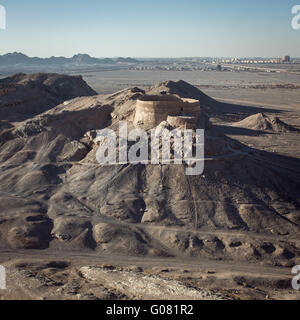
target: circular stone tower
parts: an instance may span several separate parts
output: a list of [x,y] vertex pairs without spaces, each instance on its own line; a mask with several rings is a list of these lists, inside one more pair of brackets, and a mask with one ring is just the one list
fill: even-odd
[[134,125],[143,127],[145,129],[149,129],[153,128],[157,126],[162,122],[167,120],[169,116],[191,116],[195,118],[196,123],[198,117],[200,113],[200,102],[196,100],[190,99],[181,99],[174,95],[145,95],[137,100],[136,108],[136,112],[134,121]]

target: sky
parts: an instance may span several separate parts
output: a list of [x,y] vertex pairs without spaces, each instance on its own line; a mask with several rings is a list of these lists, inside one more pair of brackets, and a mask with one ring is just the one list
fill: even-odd
[[6,30],[0,30],[0,54],[11,52],[22,52],[30,56],[48,57],[53,56],[64,56],[69,57],[79,53],[86,53],[96,57],[222,57],[280,57],[284,55],[290,55],[294,57],[300,57],[300,30],[295,30],[291,27],[292,9],[294,5],[300,4],[299,0],[170,0],[52,0],[0,0],[0,4],[6,8]]

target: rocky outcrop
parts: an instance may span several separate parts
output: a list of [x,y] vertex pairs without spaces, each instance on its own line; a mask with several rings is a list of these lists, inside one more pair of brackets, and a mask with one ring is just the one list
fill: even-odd
[[180,81],[166,81],[153,86],[147,92],[147,94],[153,95],[158,94],[163,91],[167,93],[168,94],[172,94],[177,95],[182,98],[195,99],[200,101],[201,105],[205,106],[214,104],[217,102],[194,86],[182,80],[178,80]]
[[280,133],[299,132],[300,132],[300,130],[289,125],[280,120],[278,117],[273,116],[269,116],[263,113],[259,113],[251,116],[241,121],[232,124],[232,126],[237,127],[245,128],[253,130],[268,131]]
[[67,100],[82,96],[91,96],[97,94],[94,90],[88,86],[81,76],[70,76],[55,74],[45,74],[41,73],[27,75],[22,73],[0,80],[0,119],[11,120],[16,121],[28,118],[45,111]]

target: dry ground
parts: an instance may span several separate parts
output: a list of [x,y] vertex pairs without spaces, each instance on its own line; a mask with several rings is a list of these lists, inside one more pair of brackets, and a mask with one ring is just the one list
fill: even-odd
[[[77,160],[82,155],[74,154],[73,168],[65,168],[56,175],[66,183],[71,183],[67,191],[74,196],[56,190],[48,208],[47,190],[38,189],[36,193],[29,193],[30,183],[23,181],[18,185],[19,193],[40,201],[46,207],[36,208],[37,204],[29,201],[23,205],[38,212],[34,214],[27,212],[26,221],[33,225],[52,229],[55,239],[51,240],[50,247],[42,250],[27,250],[17,249],[1,244],[0,255],[0,264],[7,268],[7,290],[0,291],[0,298],[6,299],[172,299],[299,299],[300,293],[291,289],[291,268],[299,262],[300,239],[298,233],[293,233],[293,227],[287,224],[287,218],[277,220],[277,216],[266,220],[266,225],[259,224],[255,233],[255,221],[249,221],[250,230],[236,229],[223,217],[223,208],[231,217],[231,209],[227,207],[225,198],[221,208],[217,207],[216,221],[224,224],[223,228],[212,228],[204,223],[198,231],[194,229],[194,219],[179,227],[168,223],[161,225],[157,223],[149,224],[131,220],[136,217],[113,216],[123,210],[116,195],[119,185],[113,186],[109,195],[110,201],[101,208],[104,215],[94,215],[93,196],[99,197],[97,188],[93,189],[88,183],[93,177],[82,165],[78,166]],[[267,94],[265,90],[250,89],[257,94],[252,99],[243,89],[231,91],[226,90],[223,97],[224,101],[234,104],[222,116],[214,115],[211,119],[216,130],[255,149],[262,150],[274,155],[271,159],[275,162],[278,154],[287,157],[279,163],[293,176],[293,164],[296,171],[300,154],[300,135],[295,133],[257,132],[253,130],[232,127],[233,123],[246,117],[249,109],[278,116],[283,122],[300,129],[300,89],[294,90],[291,96],[285,90]],[[1,194],[5,198],[7,211],[14,213],[20,195],[11,193],[8,198],[3,184]],[[23,236],[21,222],[17,219],[17,229],[10,243],[22,248],[18,235]],[[10,165],[22,164],[25,159],[16,156],[6,169],[15,171]],[[47,148],[38,151],[38,162],[51,147],[51,157],[55,148],[48,144]],[[49,217],[55,221],[54,229],[49,223],[40,213],[48,210]],[[38,147],[44,143],[42,134],[39,140],[32,139],[30,147]],[[147,193],[155,198],[159,192],[149,183]],[[285,201],[285,207],[275,208],[282,212],[293,210]],[[276,220],[275,230],[267,230],[268,222]],[[95,193],[90,200],[84,197],[87,189]],[[75,121],[81,107],[75,106],[76,113],[69,112]],[[78,191],[76,179],[81,179],[85,185]],[[91,228],[96,236],[96,244],[90,242]],[[36,245],[38,238],[28,240],[27,246]],[[109,184],[111,180],[104,173],[99,177]],[[277,97],[289,97],[285,106]],[[80,139],[67,126],[68,134]],[[38,187],[45,185],[44,180],[38,180]],[[246,213],[247,204],[239,203]],[[57,120],[65,122],[57,111]],[[59,207],[61,213],[55,205],[61,201],[63,205]],[[46,171],[52,173],[52,168],[44,166]],[[149,208],[156,207],[149,199]],[[51,181],[48,192],[56,183]],[[4,219],[0,224],[13,223]],[[68,237],[75,240],[69,246]],[[233,190],[226,184],[226,192]],[[126,190],[132,186],[125,185],[122,190]],[[120,179],[121,175],[118,171],[115,176]],[[212,89],[207,89],[205,93],[212,93]],[[77,171],[80,166],[81,175],[77,175]],[[137,204],[133,198],[131,207]],[[217,189],[218,182],[211,189]],[[182,207],[177,210],[182,214]],[[76,198],[79,193],[84,196]],[[184,200],[181,206],[186,207]],[[94,245],[102,249],[94,249]],[[292,218],[298,218],[295,213]],[[12,146],[17,149],[20,145]]]

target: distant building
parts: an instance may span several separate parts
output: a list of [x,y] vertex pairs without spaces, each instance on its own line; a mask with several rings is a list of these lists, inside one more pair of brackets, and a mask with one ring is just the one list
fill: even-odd
[[290,56],[283,56],[281,60],[283,63],[290,62],[291,60]]

